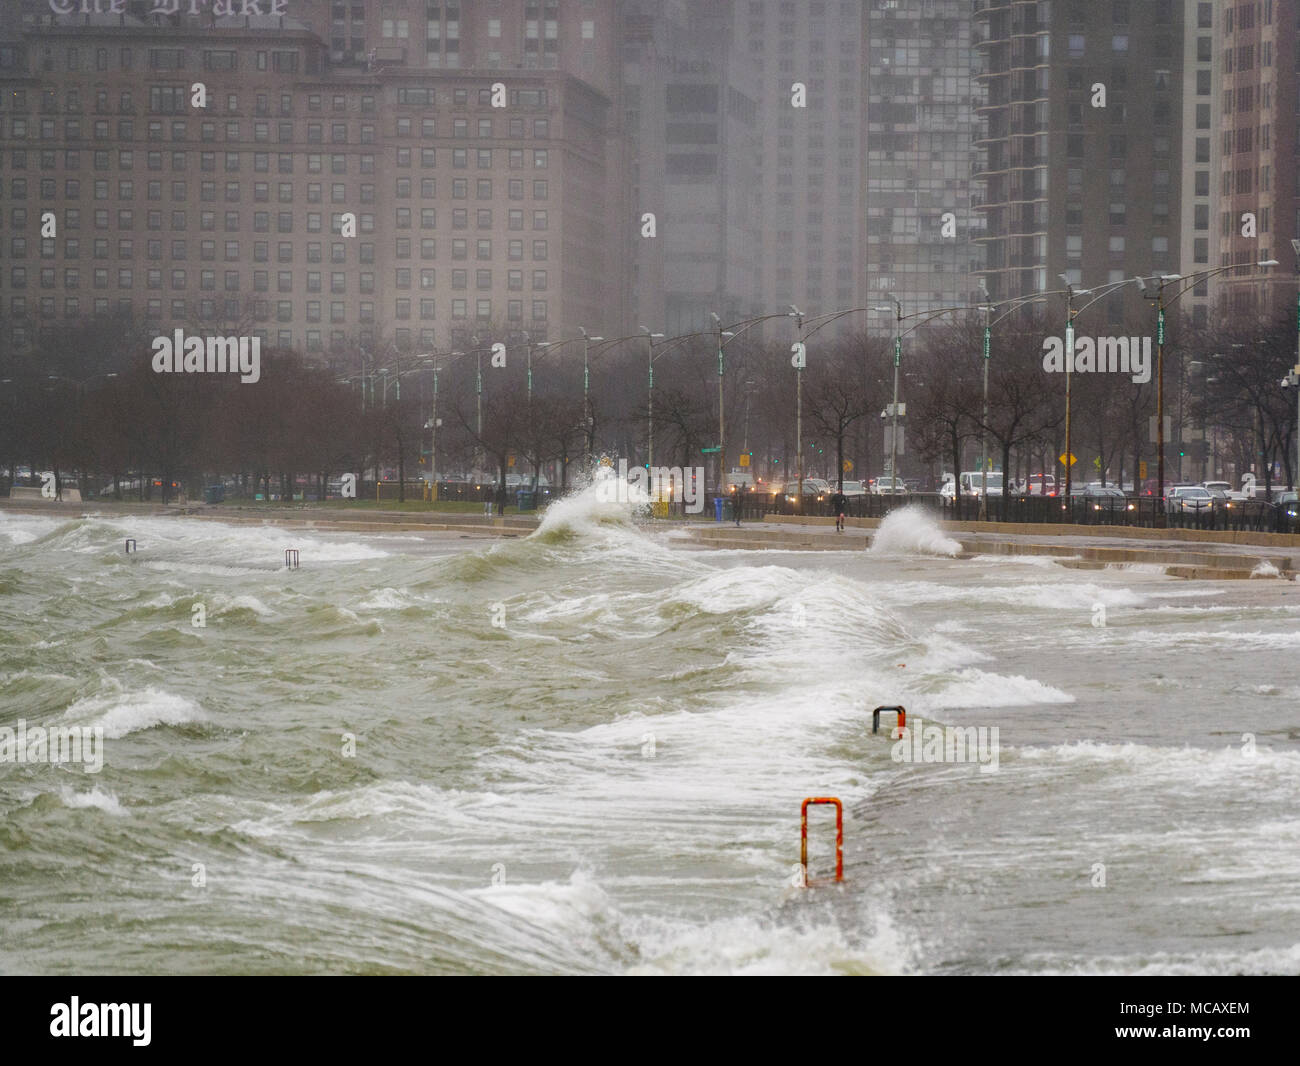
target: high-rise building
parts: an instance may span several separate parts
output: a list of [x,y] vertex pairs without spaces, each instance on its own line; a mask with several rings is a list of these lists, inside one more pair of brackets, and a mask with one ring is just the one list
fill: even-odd
[[[987,222],[985,278],[995,300],[1059,287],[1057,276],[1063,274],[1076,286],[1092,287],[1138,275],[1179,270],[1182,234],[1184,5],[1171,0],[1088,2],[1081,0],[977,0],[975,16],[983,31],[984,70],[978,77],[986,85],[983,181]],[[1107,301],[1107,316],[1116,323],[1123,316],[1123,297]]]
[[[1219,227],[1214,208],[1220,161],[1220,141],[1215,132],[1213,117],[1222,89],[1222,52],[1214,39],[1216,19],[1221,19],[1221,5],[1202,0],[1188,5],[1184,18],[1184,49],[1183,140],[1182,161],[1181,274],[1185,276],[1211,269],[1219,264]],[[1209,322],[1211,299],[1217,279],[1207,279],[1182,296],[1182,308],[1198,327]]]
[[981,55],[974,47],[972,9],[969,0],[937,0],[924,4],[900,4],[892,0],[867,0],[862,53],[867,56],[865,166],[866,276],[873,300],[893,292],[909,311],[979,302],[977,273],[983,264],[985,216],[977,210],[977,194],[971,179],[980,164],[978,111],[984,92],[979,76]]
[[[865,185],[863,170],[864,0],[740,0],[736,4],[736,40],[745,62],[759,77],[761,261],[753,266],[761,278],[762,306],[771,312],[780,311],[793,301],[807,316],[862,305],[864,286],[863,214]],[[851,317],[833,329],[860,329],[862,322]]]
[[[1223,70],[1219,117],[1213,128],[1220,165],[1210,178],[1218,184],[1219,265],[1237,265],[1216,279],[1217,304],[1222,312],[1247,315],[1271,315],[1294,308],[1296,256],[1289,243],[1300,237],[1300,141],[1297,137],[1297,98],[1300,93],[1300,50],[1300,4],[1294,0],[1262,0],[1258,2],[1216,4],[1213,11],[1215,47]],[[1253,263],[1272,258],[1283,264],[1263,278]]]
[[[127,306],[160,329],[241,326],[269,343],[348,359],[391,343],[407,351],[458,346],[482,328],[526,331],[535,339],[627,327],[625,261],[614,242],[627,210],[619,198],[626,183],[618,117],[600,86],[557,66],[562,58],[607,83],[618,56],[612,2],[571,4],[554,28],[546,16],[556,5],[537,4],[539,19],[510,22],[500,4],[364,4],[320,4],[299,4],[308,19],[145,14],[52,16],[45,4],[29,5],[0,41],[0,315],[12,341],[30,342],[35,323],[57,323]],[[370,57],[372,33],[382,42],[406,9],[418,14],[419,47],[404,63]],[[361,62],[349,42],[337,64],[329,56],[335,42],[308,24],[326,12],[369,45]],[[40,236],[45,214],[54,216],[58,236]],[[483,66],[497,40],[502,65]],[[203,84],[203,106],[196,106],[193,86]]]
[[685,5],[678,0],[645,0],[628,12],[623,53],[625,126],[633,153],[628,252],[633,266],[636,321],[658,333],[679,334],[712,327],[711,312],[728,322],[757,313],[762,306],[759,201],[757,190],[758,117],[756,73],[734,47],[733,3]]

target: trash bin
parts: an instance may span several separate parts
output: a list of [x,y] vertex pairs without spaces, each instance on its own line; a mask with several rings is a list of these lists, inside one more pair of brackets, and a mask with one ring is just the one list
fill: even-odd
[[204,488],[203,498],[205,504],[219,504],[224,502],[224,485],[209,485]]
[[726,497],[714,497],[715,517],[715,521],[720,522],[725,520],[730,521],[734,519],[734,504],[732,500]]
[[518,511],[529,511],[535,509],[535,494],[532,490],[519,489],[516,494],[516,503]]

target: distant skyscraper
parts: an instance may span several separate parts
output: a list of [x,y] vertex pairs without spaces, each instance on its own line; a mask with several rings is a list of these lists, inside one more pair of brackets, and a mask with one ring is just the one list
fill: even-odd
[[[1183,54],[1184,72],[1182,165],[1181,266],[1178,272],[1186,276],[1218,266],[1220,231],[1214,205],[1221,158],[1221,144],[1214,118],[1222,90],[1222,48],[1215,42],[1216,20],[1222,20],[1223,5],[1206,0],[1189,4],[1184,16]],[[1219,279],[1208,279],[1182,296],[1182,307],[1199,327],[1209,322],[1211,299]]]
[[[1296,260],[1289,241],[1300,237],[1300,142],[1297,138],[1297,99],[1300,94],[1297,42],[1300,37],[1300,5],[1294,0],[1262,0],[1251,3],[1213,5],[1214,47],[1222,66],[1221,98],[1209,101],[1220,110],[1212,132],[1221,164],[1210,178],[1218,183],[1219,265],[1239,264],[1239,269],[1222,274],[1216,289],[1223,311],[1241,314],[1272,314],[1294,308]],[[1271,257],[1281,263],[1262,285],[1253,263]],[[1254,217],[1255,234],[1243,233],[1248,214]]]
[[[863,173],[863,0],[745,0],[737,3],[736,39],[746,62],[760,77],[759,124],[761,139],[759,166],[762,258],[753,265],[761,278],[762,305],[770,311],[780,311],[793,301],[807,315],[860,306],[864,289],[863,218],[865,184]],[[792,106],[795,82],[806,89],[805,107]],[[862,322],[849,317],[840,329],[860,328]]]
[[[994,299],[1060,287],[1057,274],[1064,274],[1076,285],[1090,287],[1136,275],[1178,271],[1181,262],[1183,153],[1183,3],[1172,0],[1088,2],[1081,0],[976,0],[976,18],[983,29],[985,104],[983,141],[987,155],[979,176],[985,188],[983,209],[987,218],[985,277]],[[1111,321],[1123,316],[1124,298],[1119,295],[1106,306]]]
[[[628,250],[634,269],[633,289],[638,324],[673,335],[712,327],[711,312],[731,321],[760,312],[762,302],[756,161],[758,143],[757,78],[751,66],[735,51],[731,3],[684,4],[670,0],[648,0],[629,10],[623,56],[625,129],[633,147],[631,241]],[[652,224],[655,236],[642,236]]]
[[893,291],[910,311],[978,302],[977,273],[983,262],[984,215],[977,211],[973,179],[980,153],[976,143],[981,131],[976,112],[984,94],[979,79],[981,56],[974,47],[972,9],[969,0],[936,0],[923,4],[868,0],[862,52],[868,57],[865,156],[866,279],[873,301]]

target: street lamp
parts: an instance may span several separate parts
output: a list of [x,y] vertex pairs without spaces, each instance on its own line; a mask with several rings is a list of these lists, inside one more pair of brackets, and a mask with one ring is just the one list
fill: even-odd
[[521,335],[524,339],[527,349],[527,398],[530,411],[531,409],[533,387],[532,364],[533,351],[547,348],[551,346],[550,342],[544,342],[534,343],[527,331],[521,331]]
[[[990,305],[990,297],[984,280],[980,279],[978,286],[985,302],[980,308],[984,314],[983,345],[983,410],[981,428],[981,493],[978,514],[978,521],[987,521],[988,451],[987,433],[988,415],[988,386],[989,364],[991,352],[991,332],[990,315],[995,308]],[[1003,472],[1003,492],[1005,496],[1010,487],[1007,482],[1008,472]]]
[[803,507],[803,476],[804,464],[802,446],[802,375],[806,362],[806,350],[804,345],[802,312],[792,303],[787,314],[795,319],[798,339],[796,345],[798,360],[796,364],[796,443],[797,465],[797,504],[801,514]]
[[[1158,276],[1159,283],[1155,297],[1143,293],[1148,298],[1155,298],[1157,305],[1157,435],[1158,485],[1160,496],[1164,498],[1165,448],[1164,425],[1164,361],[1165,309],[1201,282],[1228,270],[1234,269],[1240,264],[1231,264],[1191,274],[1186,277],[1176,274]],[[1167,284],[1184,281],[1188,282],[1167,302],[1163,292]],[[1256,261],[1255,266],[1265,268],[1279,265],[1277,260]],[[1156,525],[1163,527],[1166,523],[1166,515],[1163,509],[1156,517]]]
[[652,333],[647,327],[639,327],[639,332],[645,336],[647,341],[648,375],[648,400],[647,404],[648,426],[647,449],[647,469],[653,465],[653,394],[654,382],[653,373],[654,351],[654,339],[663,339],[664,333]]
[[734,332],[724,330],[719,316],[712,311],[711,315],[716,327],[718,351],[718,453],[719,471],[718,492],[720,496],[727,496],[724,408],[723,390],[724,380],[724,339],[735,336]]
[[1300,239],[1294,239],[1291,243],[1296,260],[1296,265],[1298,285],[1297,296],[1297,360],[1292,372],[1289,376],[1291,380],[1291,387],[1295,388],[1297,393],[1297,422],[1296,445],[1296,462],[1293,488],[1300,488]]
[[1057,275],[1066,286],[1067,302],[1067,323],[1065,333],[1065,345],[1066,404],[1065,417],[1065,477],[1064,492],[1065,506],[1069,508],[1071,499],[1073,455],[1072,451],[1071,390],[1074,349],[1074,321],[1076,313],[1073,304],[1075,294],[1088,295],[1092,290],[1082,289],[1076,290],[1066,274],[1062,273]]
[[594,448],[594,423],[592,417],[590,403],[589,376],[589,347],[592,342],[601,342],[605,338],[597,336],[590,336],[584,327],[579,326],[579,330],[583,341],[583,400],[584,424],[586,429],[587,445],[586,451],[589,458],[593,454]]
[[892,400],[891,407],[892,422],[890,462],[888,472],[891,495],[897,493],[898,482],[896,465],[898,441],[898,389],[902,342],[902,310],[901,301],[891,292],[888,297],[893,301],[893,306],[875,306],[873,311],[895,314],[895,328],[893,360],[894,367]]

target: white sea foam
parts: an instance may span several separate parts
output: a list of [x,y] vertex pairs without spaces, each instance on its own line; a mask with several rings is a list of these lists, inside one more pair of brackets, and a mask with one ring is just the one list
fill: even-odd
[[75,702],[64,713],[62,719],[93,727],[101,727],[106,738],[116,739],[161,725],[177,725],[205,720],[205,716],[200,706],[187,698],[151,687],[123,692],[119,684],[118,691],[86,697]]
[[918,506],[906,506],[890,513],[881,523],[874,535],[869,550],[875,555],[929,555],[955,557],[962,551],[960,543],[942,533],[931,514]]
[[79,792],[65,785],[60,791],[62,802],[67,807],[77,809],[93,808],[117,817],[128,817],[130,813],[120,802],[115,794],[97,786],[86,792]]

